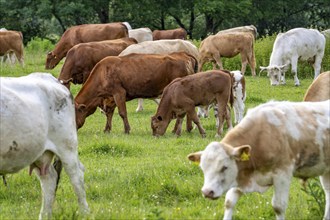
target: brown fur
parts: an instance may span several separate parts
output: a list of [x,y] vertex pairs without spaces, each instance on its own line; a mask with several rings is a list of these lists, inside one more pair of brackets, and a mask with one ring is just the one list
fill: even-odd
[[78,94],[75,99],[76,105],[76,117],[77,127],[79,128],[84,124],[85,118],[94,112],[98,106],[104,107],[104,100],[109,99],[108,102],[113,104],[106,104],[108,123],[107,121],[106,131],[111,131],[111,120],[114,109],[117,105],[119,114],[124,121],[125,133],[129,133],[130,129],[127,117],[126,106],[126,101],[138,98],[157,98],[163,91],[164,87],[170,83],[174,78],[181,77],[194,73],[194,68],[197,64],[194,57],[184,52],[179,52],[167,55],[149,54],[130,54],[125,56],[119,57],[110,56],[103,59],[94,67],[89,77]]
[[232,58],[239,54],[241,55],[242,64],[241,73],[244,75],[246,68],[247,63],[249,63],[251,70],[253,76],[255,76],[255,64],[254,41],[254,36],[250,33],[246,32],[236,32],[232,33],[224,33],[216,35],[211,35],[202,41],[199,50],[200,54],[199,65],[199,70],[200,72],[205,62],[209,61],[213,63],[213,69],[215,69],[217,63],[220,69],[224,69],[221,61],[221,57]]
[[115,39],[121,38],[128,37],[128,31],[126,26],[122,23],[118,23],[98,24],[86,24],[82,25],[74,26],[66,30],[52,52],[48,53],[45,66],[46,69],[53,69],[67,53],[71,48],[77,44],[95,41],[99,41]]
[[[71,48],[68,53],[58,79],[64,81],[68,81],[71,79],[74,84],[83,84],[87,79],[93,67],[101,60],[107,56],[115,56],[119,55],[122,51],[130,45],[138,43],[134,38],[122,38],[120,39],[110,40],[85,43],[81,43]],[[64,83],[69,89],[70,87],[70,83]]]
[[[202,136],[205,137],[205,132],[201,125],[195,110],[195,106],[204,105],[208,105],[216,100],[218,106],[219,112],[218,116],[220,121],[217,134],[221,136],[224,119],[227,115],[226,107],[228,102],[233,100],[232,89],[232,76],[227,72],[216,70],[203,72],[177,79],[170,83],[164,90],[164,92],[156,113],[152,118],[151,125],[153,131],[153,135],[163,135],[166,131],[166,129],[172,118],[179,118],[181,123],[185,114],[196,124]],[[177,136],[181,134],[181,125],[178,124],[176,132]]]
[[8,54],[13,52],[16,56],[18,60],[23,67],[24,63],[24,53],[23,36],[21,32],[17,31],[0,31],[0,56],[4,56]]
[[155,30],[152,32],[153,38],[153,40],[170,39],[181,39],[186,40],[187,38],[187,33],[185,29],[181,28],[176,28],[178,29],[164,30]]
[[328,71],[320,74],[309,87],[304,97],[304,101],[324,101],[328,99],[330,99],[330,71]]

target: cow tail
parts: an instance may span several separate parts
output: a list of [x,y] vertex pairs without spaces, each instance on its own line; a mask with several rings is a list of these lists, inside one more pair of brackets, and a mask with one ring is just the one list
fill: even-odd
[[221,70],[226,73],[230,76],[231,81],[230,79],[230,92],[229,103],[231,108],[233,107],[234,99],[234,88],[233,88],[235,80],[234,77],[230,72],[226,70]]

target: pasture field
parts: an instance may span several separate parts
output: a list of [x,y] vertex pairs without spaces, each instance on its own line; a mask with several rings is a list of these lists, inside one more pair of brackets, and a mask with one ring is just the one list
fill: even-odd
[[[131,127],[131,132],[128,136],[124,134],[123,123],[116,110],[113,120],[113,127],[111,133],[104,135],[105,116],[98,110],[87,119],[83,127],[78,131],[79,149],[79,157],[85,168],[85,187],[91,212],[86,219],[219,219],[223,217],[224,209],[224,195],[218,200],[213,201],[203,198],[201,191],[203,183],[203,174],[197,165],[188,161],[187,155],[192,152],[203,150],[210,141],[221,140],[214,137],[216,133],[215,122],[212,111],[209,118],[201,119],[202,124],[206,131],[207,137],[203,139],[196,128],[190,134],[184,130],[181,136],[177,137],[171,133],[174,124],[173,120],[164,136],[156,138],[151,135],[150,118],[155,114],[157,106],[152,100],[144,100],[144,111],[136,114],[137,100],[127,101],[128,117]],[[36,175],[29,176],[27,168],[16,174],[7,175],[7,188],[0,182],[0,219],[37,219],[41,204],[41,194],[40,185]],[[312,69],[298,68],[298,76],[301,82],[301,87],[294,87],[293,77],[290,73],[286,74],[287,84],[271,88],[269,79],[264,75],[254,78],[249,75],[249,66],[246,78],[247,93],[246,110],[270,100],[280,100],[301,101],[308,87],[313,80]],[[320,210],[318,202],[314,200],[310,193],[304,192],[298,179],[294,179],[291,185],[288,208],[286,214],[286,219],[322,219],[324,203]],[[234,219],[275,219],[271,203],[273,187],[264,194],[253,193],[242,196],[236,206]],[[0,76],[19,76],[26,75],[32,72],[50,72],[57,77],[60,71],[63,61],[53,70],[48,71],[44,69],[46,53],[43,49],[37,50],[30,47],[25,52],[25,67],[16,66],[12,67],[5,64],[0,67]],[[53,208],[53,219],[82,219],[76,212],[77,204],[75,195],[65,172],[62,172],[60,183]],[[258,62],[258,55],[261,51],[256,52],[257,67],[261,65],[267,65],[269,58],[261,57]],[[256,48],[266,48],[263,40],[256,42]],[[72,86],[72,92],[75,97],[81,86]],[[330,69],[328,60],[323,60],[323,69]],[[313,185],[317,185],[317,181],[312,180]]]

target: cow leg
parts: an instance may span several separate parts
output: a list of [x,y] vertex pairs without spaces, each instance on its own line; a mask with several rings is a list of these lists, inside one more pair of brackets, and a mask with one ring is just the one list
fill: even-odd
[[35,169],[35,171],[40,181],[42,192],[42,204],[39,216],[39,219],[50,219],[52,214],[52,206],[55,198],[55,194],[58,176],[53,166],[49,166],[46,172],[46,175],[41,175],[41,171],[39,169]]
[[78,154],[70,151],[65,151],[67,152],[63,152],[63,155],[59,156],[63,164],[63,166],[70,179],[71,183],[78,198],[78,203],[82,214],[86,214],[89,212],[88,203],[87,205],[86,195],[84,187],[84,167],[81,163],[78,158]]
[[296,57],[292,57],[291,62],[291,70],[293,74],[294,72],[294,78],[295,86],[299,86],[300,84],[299,80],[297,76],[297,71],[298,57],[294,56]]
[[143,110],[143,100],[144,99],[140,98],[138,100],[138,106],[136,110],[136,112],[144,111]]
[[223,219],[225,220],[232,219],[233,211],[236,204],[243,193],[237,188],[232,188],[226,193],[225,202],[225,211]]
[[247,62],[248,64],[248,59],[245,53],[241,53],[241,61],[242,65],[241,70],[241,74],[244,75],[246,70]]
[[250,65],[252,76],[256,77],[254,76],[256,76],[255,67],[255,65],[256,67],[255,56],[253,48],[251,53],[252,54],[250,54],[247,56],[249,65]]
[[231,109],[229,105],[227,105],[226,109],[226,113],[225,117],[227,125],[228,131],[232,129],[233,128],[231,118]]
[[130,133],[130,126],[128,121],[126,105],[126,92],[122,90],[121,93],[118,93],[113,96],[116,104],[118,108],[118,111],[120,116],[123,120],[125,133],[128,134]]
[[191,117],[189,118],[195,123],[198,128],[199,132],[204,139],[206,136],[205,130],[204,129],[201,124],[199,119],[195,110],[195,106],[194,105],[190,105],[193,106],[187,110],[187,117]]
[[110,106],[112,107],[107,106],[106,109],[105,113],[107,118],[106,125],[104,131],[104,133],[109,133],[111,131],[112,127],[112,119],[114,112],[116,106]]
[[191,132],[193,129],[192,121],[189,115],[187,115],[186,124],[186,130],[189,132]]
[[217,99],[218,112],[217,116],[218,122],[219,120],[218,127],[216,137],[220,137],[223,131],[224,118],[225,120],[227,113],[227,102],[221,100],[221,97],[220,97],[218,98]]
[[322,59],[323,57],[316,55],[315,58],[313,66],[314,70],[314,79],[318,78],[317,77],[320,73],[321,69],[321,65]]
[[222,65],[221,57],[219,53],[215,53],[217,54],[213,54],[213,58],[218,65],[221,71],[222,69],[223,71],[223,63]]
[[278,171],[276,176],[273,177],[274,193],[272,200],[272,205],[276,215],[277,220],[281,219],[285,219],[285,213],[287,206],[289,194],[290,185],[292,177],[292,167],[289,168],[289,169],[284,172]]
[[185,114],[178,116],[176,122],[175,126],[173,130],[173,134],[174,133],[178,136],[180,136],[182,132],[182,124]]
[[320,180],[323,188],[324,190],[326,202],[324,216],[323,220],[330,220],[330,171],[322,176],[320,176]]

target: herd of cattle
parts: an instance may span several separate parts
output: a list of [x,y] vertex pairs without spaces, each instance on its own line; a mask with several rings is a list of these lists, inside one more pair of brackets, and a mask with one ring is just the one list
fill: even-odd
[[[205,138],[205,131],[198,118],[207,114],[210,106],[214,107],[217,119],[217,136],[221,136],[226,121],[229,131],[220,142],[212,142],[202,151],[190,154],[189,160],[198,161],[204,174],[204,185],[201,191],[206,198],[216,199],[226,192],[224,219],[231,219],[234,206],[242,194],[249,192],[263,192],[273,185],[275,190],[272,203],[277,219],[284,219],[288,200],[290,183],[293,176],[306,180],[310,177],[319,176],[326,195],[326,203],[324,219],[330,220],[330,71],[320,74],[325,47],[325,36],[315,29],[298,28],[279,34],[276,38],[268,67],[260,67],[261,71],[266,70],[270,79],[271,85],[285,84],[285,73],[290,65],[294,75],[295,85],[300,85],[297,75],[297,59],[307,60],[314,65],[315,79],[305,95],[304,102],[268,102],[248,111],[243,118],[246,94],[244,74],[246,70],[246,64],[250,64],[252,76],[256,76],[254,47],[257,31],[253,25],[228,29],[207,37],[201,43],[199,48],[186,39],[187,34],[183,28],[163,31],[146,28],[132,29],[127,22],[104,24],[88,24],[71,27],[62,36],[52,52],[47,53],[45,68],[52,69],[66,56],[58,79],[46,73],[35,73],[22,77],[1,77],[0,116],[1,122],[0,175],[17,172],[27,166],[38,175],[42,186],[43,202],[39,218],[50,218],[61,168],[50,165],[55,155],[64,167],[69,176],[78,198],[82,213],[89,213],[84,186],[84,168],[78,159],[77,144],[77,129],[83,126],[86,118],[95,112],[98,107],[105,113],[107,120],[104,131],[111,132],[113,114],[116,107],[123,121],[125,133],[130,133],[130,127],[127,116],[126,101],[139,98],[138,112],[143,110],[143,99],[153,99],[159,104],[155,114],[151,119],[152,134],[156,136],[163,135],[172,119],[177,119],[173,132],[180,136],[183,119],[187,115],[187,131],[193,130],[192,121],[196,125],[201,135]],[[12,63],[16,59],[24,66],[22,33],[16,31],[0,30],[0,56]],[[240,71],[225,71],[220,57],[230,58],[241,54],[242,67]],[[70,92],[70,83],[83,84],[74,100]],[[213,70],[202,72],[202,68],[205,62],[212,62]],[[235,127],[232,126],[231,113],[232,107],[235,113]],[[197,105],[198,113],[194,110]]]

